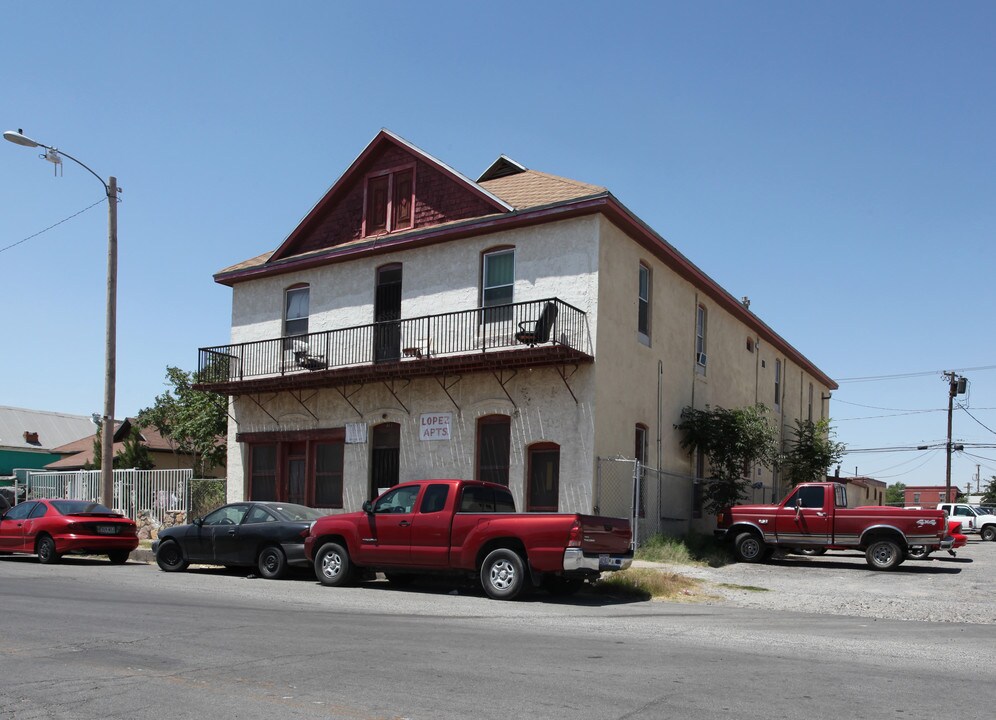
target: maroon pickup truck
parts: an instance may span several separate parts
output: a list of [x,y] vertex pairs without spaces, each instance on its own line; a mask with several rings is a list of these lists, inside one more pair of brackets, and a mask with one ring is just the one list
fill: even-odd
[[361,512],[326,516],[314,522],[305,541],[305,551],[321,583],[332,587],[349,583],[361,569],[385,572],[388,581],[403,586],[419,575],[436,572],[462,573],[479,579],[490,598],[513,599],[528,585],[543,586],[556,595],[574,593],[587,580],[597,578],[600,572],[625,569],[632,563],[631,532],[628,520],[575,514],[516,513],[513,498],[505,486],[490,483],[458,480],[420,480],[397,485],[374,500],[365,502]]
[[741,505],[730,508],[717,516],[716,536],[732,540],[737,559],[744,562],[759,562],[769,558],[776,548],[819,554],[829,549],[858,549],[865,552],[867,562],[873,569],[892,570],[909,557],[924,557],[935,549],[952,547],[953,538],[947,536],[945,513],[938,510],[918,510],[880,506],[847,507],[846,486],[838,483],[803,483],[794,488],[782,502],[776,505]]

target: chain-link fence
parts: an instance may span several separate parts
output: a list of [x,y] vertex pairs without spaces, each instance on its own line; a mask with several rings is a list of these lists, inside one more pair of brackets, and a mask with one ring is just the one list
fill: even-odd
[[689,476],[647,467],[634,459],[618,458],[598,458],[597,467],[594,510],[597,514],[629,518],[633,528],[634,545],[638,547],[646,538],[659,534],[678,536],[687,534],[691,521],[701,515],[701,481]]

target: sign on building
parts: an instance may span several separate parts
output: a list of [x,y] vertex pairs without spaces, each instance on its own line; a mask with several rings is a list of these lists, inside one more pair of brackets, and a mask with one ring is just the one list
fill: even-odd
[[450,440],[451,436],[450,432],[451,426],[452,413],[425,413],[420,416],[420,441],[433,441]]
[[367,442],[367,423],[345,423],[345,444],[361,444]]

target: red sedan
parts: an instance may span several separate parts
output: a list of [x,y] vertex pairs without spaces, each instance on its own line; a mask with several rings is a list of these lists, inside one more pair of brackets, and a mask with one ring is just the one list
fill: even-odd
[[62,555],[70,553],[107,554],[112,564],[123,564],[138,545],[136,523],[98,503],[77,500],[43,499],[23,502],[8,509],[0,517],[0,553],[20,553],[37,554],[41,563],[57,563]]

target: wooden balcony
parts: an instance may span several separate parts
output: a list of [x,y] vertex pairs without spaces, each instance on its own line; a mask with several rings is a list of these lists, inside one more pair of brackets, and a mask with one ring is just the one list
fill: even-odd
[[556,298],[540,300],[411,318],[293,336],[199,349],[197,389],[236,395],[450,375],[593,362],[586,313]]

